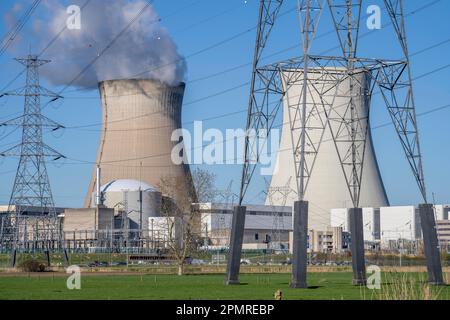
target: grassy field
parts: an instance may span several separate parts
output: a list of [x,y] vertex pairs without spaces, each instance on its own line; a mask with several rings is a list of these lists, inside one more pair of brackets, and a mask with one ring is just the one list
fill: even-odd
[[273,299],[275,290],[281,289],[283,293],[283,299],[335,299],[339,300],[382,299],[391,299],[394,294],[404,298],[450,299],[450,287],[429,288],[423,280],[427,278],[425,274],[413,273],[408,274],[406,279],[404,274],[390,274],[383,277],[381,290],[373,290],[357,287],[351,285],[352,274],[345,272],[309,273],[308,278],[309,289],[292,289],[288,288],[290,278],[289,274],[247,274],[241,275],[241,286],[223,286],[224,275],[193,275],[180,277],[171,275],[103,275],[95,274],[82,276],[81,285],[81,290],[67,290],[66,285],[66,275],[58,273],[7,275],[0,275],[0,299],[54,299],[58,300],[71,299],[179,299],[187,300],[192,299],[198,300],[205,299],[229,299],[233,300],[248,299],[258,299],[269,300]]

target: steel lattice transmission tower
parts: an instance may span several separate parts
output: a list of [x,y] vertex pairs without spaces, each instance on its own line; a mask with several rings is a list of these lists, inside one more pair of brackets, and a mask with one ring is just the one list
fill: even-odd
[[284,186],[270,186],[270,184],[267,180],[266,183],[267,190],[265,193],[271,207],[273,211],[273,221],[272,226],[271,239],[272,249],[281,251],[285,248],[283,248],[282,234],[286,231],[284,221],[284,212],[277,212],[274,203],[276,198],[281,204],[278,206],[285,207],[288,197],[294,190],[290,187],[290,183],[291,177],[290,177]]
[[[285,0],[261,0],[260,5],[247,119],[247,130],[259,138],[263,132],[262,140],[269,136],[278,113],[283,106],[288,115],[292,144],[292,151],[298,199],[294,205],[294,253],[292,287],[306,287],[306,247],[308,212],[308,203],[305,198],[306,190],[323,140],[325,129],[329,128],[346,184],[352,203],[350,210],[352,235],[352,245],[358,243],[351,251],[360,252],[354,260],[354,284],[365,283],[364,252],[362,233],[362,210],[359,206],[364,159],[369,131],[369,107],[366,111],[361,106],[369,106],[375,87],[380,91],[425,202],[427,201],[417,125],[414,98],[404,19],[403,0],[383,0],[394,28],[394,32],[400,44],[402,58],[394,60],[365,58],[358,56],[362,6],[363,0],[297,0],[301,35],[301,56],[279,61],[261,63],[263,54],[269,45],[269,39]],[[244,198],[256,170],[262,151],[257,145],[260,141],[247,137],[245,143],[245,156],[242,175],[239,205],[235,209],[233,226],[238,230],[232,233],[230,254],[227,272],[227,284],[238,283],[239,262],[246,208],[242,206]],[[333,56],[313,55],[311,51],[321,16],[326,5],[329,9],[341,52]]]
[[[235,200],[238,196],[232,191],[233,180],[231,180],[225,190],[219,190],[217,193],[220,203],[224,205],[225,210],[227,210],[234,207]],[[229,244],[230,226],[227,220],[225,215],[222,214],[219,221],[219,226],[218,239],[220,244],[224,246],[228,246]]]
[[54,131],[64,127],[41,114],[41,97],[48,98],[50,103],[62,97],[40,86],[39,77],[39,67],[49,63],[49,60],[42,60],[34,55],[29,55],[25,58],[15,59],[26,67],[26,85],[13,91],[4,93],[0,96],[21,96],[25,98],[23,115],[0,124],[2,126],[20,126],[22,130],[22,139],[21,143],[0,153],[1,156],[8,156],[19,157],[19,162],[13,188],[10,199],[8,213],[9,217],[8,222],[10,230],[13,234],[13,250],[15,251],[20,241],[26,238],[27,228],[31,228],[26,222],[31,212],[34,220],[33,225],[36,239],[50,240],[55,237],[58,231],[55,207],[46,166],[46,159],[51,158],[55,160],[65,157],[43,142],[43,130],[48,129]]

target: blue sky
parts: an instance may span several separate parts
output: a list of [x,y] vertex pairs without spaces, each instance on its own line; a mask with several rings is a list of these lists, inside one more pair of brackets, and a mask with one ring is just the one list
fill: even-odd
[[[205,128],[245,128],[250,76],[259,0],[233,0],[223,1],[201,0],[155,0],[154,6],[178,47],[180,53],[187,58],[188,72],[183,121],[187,129],[191,130],[193,121],[219,116],[228,113],[234,114],[203,122]],[[447,160],[450,156],[450,142],[448,130],[450,107],[434,111],[434,109],[450,104],[450,69],[448,60],[450,50],[450,35],[450,0],[406,0],[406,13],[411,13],[427,4],[431,5],[408,16],[406,21],[410,52],[415,53],[443,42],[443,44],[411,57],[413,77],[421,76],[414,84],[424,160],[425,176],[430,197],[433,192],[438,203],[450,202],[450,191],[447,185],[450,180],[450,171]],[[60,206],[81,206],[87,189],[93,165],[69,160],[76,159],[95,162],[100,126],[77,128],[70,127],[94,124],[101,121],[100,102],[97,91],[75,91],[70,87],[64,94],[65,101],[45,110],[45,114],[69,128],[59,134],[46,133],[45,138],[47,143],[68,157],[66,161],[47,165],[56,204]],[[416,204],[422,200],[392,126],[384,126],[373,131],[373,138],[381,172],[392,205]],[[385,27],[364,37],[360,45],[360,56],[400,59],[400,52],[387,16],[383,11],[382,22]],[[299,41],[298,20],[292,11],[280,18],[266,54],[293,47]],[[0,203],[7,203],[14,179],[18,158],[0,160]],[[20,48],[6,53],[0,57],[0,89],[21,71],[21,66],[12,60],[16,56],[28,53]],[[237,165],[202,166],[217,174],[217,185],[224,190],[232,179],[235,193],[240,183],[241,167]],[[318,33],[327,35],[317,39],[312,53],[320,53],[337,45],[335,33],[328,34],[332,27],[328,11],[325,11]],[[4,121],[23,109],[23,100],[11,98],[0,100],[0,120]],[[378,99],[374,97],[371,122],[374,127],[389,122],[387,111]],[[0,132],[0,144],[2,151],[20,139],[19,131],[4,127]],[[247,202],[261,202],[264,183],[261,177],[256,177],[246,199]],[[6,28],[3,17],[15,3],[24,2],[24,11],[30,1],[17,1],[1,0],[0,5],[0,34],[5,34]],[[33,19],[46,14],[41,6],[31,18],[18,40],[25,49],[32,41],[25,30],[33,24]],[[273,61],[300,55],[300,46],[276,56]],[[25,79],[20,78],[7,89],[19,88]],[[287,0],[284,10],[292,8],[297,1]],[[364,1],[364,8],[372,4],[381,4],[380,0]],[[43,84],[55,91],[59,90],[43,80]],[[363,34],[368,32],[363,22]],[[335,49],[326,54],[338,53]],[[442,67],[446,68],[426,75]]]

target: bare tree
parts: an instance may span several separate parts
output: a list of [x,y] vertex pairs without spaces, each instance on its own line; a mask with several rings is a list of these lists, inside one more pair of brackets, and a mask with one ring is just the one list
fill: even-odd
[[195,219],[194,214],[191,208],[192,198],[192,190],[185,192],[186,184],[183,178],[166,176],[168,177],[162,177],[158,186],[163,196],[162,203],[161,212],[164,219],[163,220],[160,227],[162,228],[166,238],[165,244],[176,261],[178,268],[178,275],[183,275],[185,260],[189,254],[190,244],[192,242],[193,230],[195,227]]
[[195,187],[197,197],[197,201],[201,203],[212,202],[214,201],[217,195],[217,190],[215,186],[216,175],[209,171],[198,167],[193,171],[192,176],[193,183]]
[[205,170],[199,169],[195,169],[192,175],[192,183],[188,183],[182,178],[168,176],[161,178],[158,187],[163,196],[162,206],[161,211],[164,218],[162,223],[166,239],[166,245],[172,255],[176,261],[178,268],[178,275],[184,274],[184,267],[187,258],[193,254],[202,245],[201,238],[202,218],[197,206],[192,204],[196,202],[209,202],[213,201],[216,193],[214,185],[215,175]]

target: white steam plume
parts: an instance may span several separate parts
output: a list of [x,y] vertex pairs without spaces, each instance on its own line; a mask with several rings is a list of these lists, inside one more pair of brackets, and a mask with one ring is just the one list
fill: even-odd
[[[153,7],[149,7],[115,42],[103,55],[72,84],[80,88],[89,89],[97,88],[99,81],[119,79],[155,79],[170,85],[176,85],[185,80],[186,64],[182,56],[178,53],[176,45],[165,28],[161,27],[160,20]],[[54,61],[42,69],[42,75],[54,85],[69,85],[91,61],[121,33],[149,2],[142,0],[92,0],[81,13],[81,30],[66,29],[59,37],[47,50],[43,56]],[[33,23],[33,32],[38,40],[37,46],[41,51],[63,29],[69,16],[67,9],[68,4],[60,0],[44,0],[45,15],[40,13]],[[82,7],[86,0],[74,0],[69,3]]]

